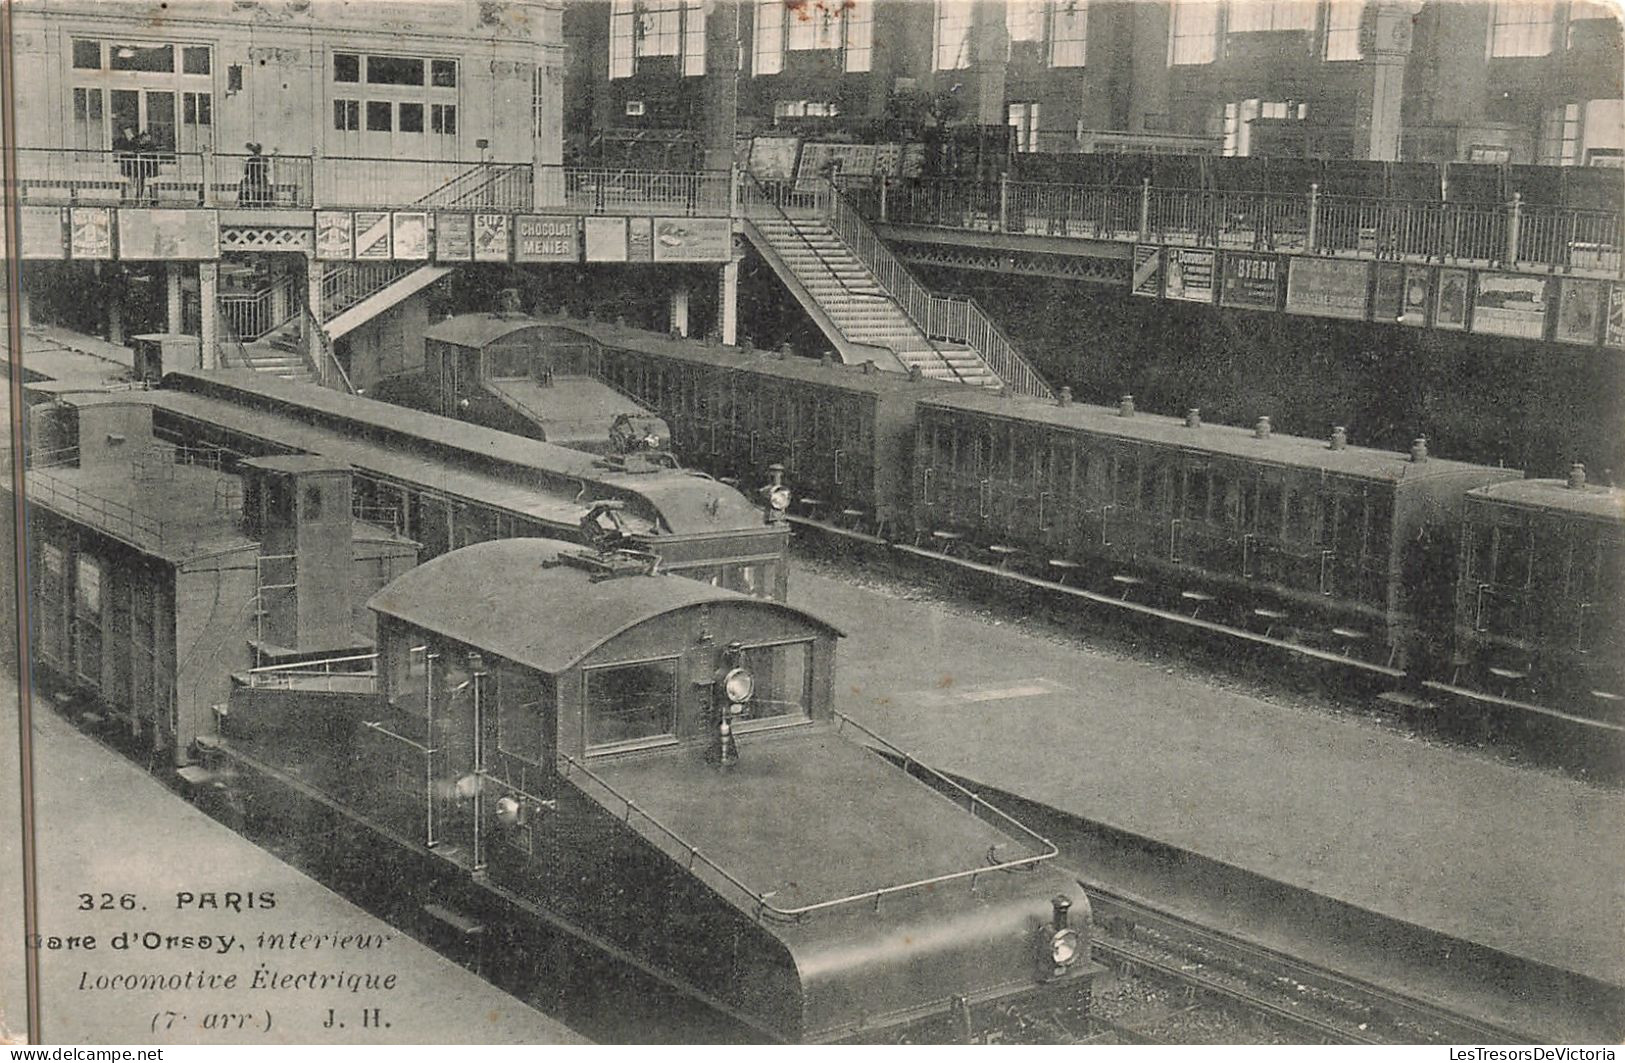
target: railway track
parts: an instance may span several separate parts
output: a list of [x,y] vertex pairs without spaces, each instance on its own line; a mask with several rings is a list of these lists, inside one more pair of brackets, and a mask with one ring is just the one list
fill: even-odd
[[1324,1043],[1373,1044],[1414,1043],[1531,1043],[1541,1040],[1521,1031],[1473,1018],[1366,980],[1249,941],[1115,893],[1099,884],[1085,882],[1102,936],[1095,943],[1096,957],[1104,962],[1147,969],[1181,985],[1257,1014],[1284,1030]]

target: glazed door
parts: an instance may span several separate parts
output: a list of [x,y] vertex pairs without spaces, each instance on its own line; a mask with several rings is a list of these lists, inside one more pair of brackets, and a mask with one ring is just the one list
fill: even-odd
[[429,765],[432,838],[428,844],[443,856],[465,866],[478,867],[482,858],[478,828],[479,802],[478,756],[482,689],[485,682],[482,665],[475,657],[452,653],[430,657],[431,676],[428,733],[430,737]]

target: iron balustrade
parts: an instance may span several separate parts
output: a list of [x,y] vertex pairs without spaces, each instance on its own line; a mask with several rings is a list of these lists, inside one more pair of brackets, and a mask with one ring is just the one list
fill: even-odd
[[[260,666],[249,669],[246,675],[249,689],[298,689],[331,692],[340,689],[334,685],[335,680],[343,680],[341,692],[374,693],[377,689],[379,653],[355,654],[321,659]],[[365,671],[353,666],[364,664],[371,666]]]
[[137,152],[54,148],[18,148],[17,185],[19,201],[25,203],[92,205],[200,206],[205,202],[206,173],[203,153],[166,151]]
[[314,202],[320,207],[378,208],[487,209],[503,211],[530,210],[533,205],[529,163],[357,157],[325,157],[317,161],[314,171]]
[[1321,194],[1315,187],[1305,193],[1247,192],[1065,184],[1007,181],[996,183],[929,179],[888,186],[883,193],[860,197],[866,213],[878,220],[878,204],[884,201],[886,223],[1224,249],[1238,249],[1510,268],[1555,269],[1617,276],[1621,268],[1621,212],[1529,205],[1516,198],[1500,207],[1455,202]]
[[296,313],[297,299],[293,278],[285,278],[266,287],[250,292],[223,292],[217,295],[217,305],[221,316],[230,328],[234,337],[244,342],[254,342],[285,324]]
[[568,213],[597,214],[667,214],[689,216],[729,216],[734,196],[732,176],[728,171],[650,171],[546,167],[544,177],[557,181],[562,190],[562,201],[556,205]]
[[1011,392],[1034,397],[1053,398],[1050,388],[972,298],[935,296],[920,284],[834,185],[828,182],[829,224],[922,333],[944,364],[949,364],[932,339],[941,339],[968,345]]
[[810,915],[866,903],[876,910],[885,898],[922,890],[931,890],[950,883],[966,883],[974,893],[978,879],[989,874],[1034,868],[1058,855],[1056,845],[973,792],[931,768],[843,714],[835,712],[837,734],[849,725],[902,761],[903,770],[917,768],[929,774],[938,787],[946,789],[951,799],[962,799],[971,815],[984,812],[1040,850],[1032,855],[885,886],[796,907],[782,908],[771,903],[766,895],[750,887],[671,828],[666,826],[571,754],[558,753],[565,781],[578,771],[621,806],[621,817],[629,826],[636,816],[678,850],[675,855],[691,872],[696,864],[704,866],[746,897],[758,920],[766,918],[787,922],[800,922]]
[[222,206],[293,208],[308,208],[314,204],[314,159],[309,156],[214,154],[205,157],[210,169],[207,202]]

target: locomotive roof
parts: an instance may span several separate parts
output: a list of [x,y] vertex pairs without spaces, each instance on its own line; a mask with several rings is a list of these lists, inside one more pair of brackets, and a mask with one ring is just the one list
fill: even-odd
[[538,338],[556,342],[584,342],[589,338],[579,332],[526,315],[506,315],[494,313],[458,315],[437,323],[425,331],[425,340],[442,342],[465,348],[482,349],[492,343],[521,331],[536,330]]
[[580,548],[548,539],[522,538],[482,542],[443,554],[410,570],[375,594],[368,604],[373,610],[548,674],[564,672],[614,637],[660,615],[696,605],[721,603],[788,614],[837,636],[840,632],[826,622],[784,604],[753,598],[691,579],[671,575],[629,576],[594,581],[592,572],[555,562],[561,552]]
[[908,392],[922,396],[954,385],[928,379],[915,381],[901,373],[876,370],[865,372],[861,365],[833,361],[826,365],[821,358],[788,355],[749,348],[710,345],[691,339],[678,339],[645,330],[602,323],[572,322],[570,328],[593,338],[606,347],[633,350],[696,364],[746,370],[762,375],[813,382],[864,394],[883,395]]
[[600,445],[607,442],[611,425],[620,414],[630,414],[653,419],[657,417],[601,380],[583,376],[556,376],[548,385],[531,378],[486,378],[483,387],[511,408],[540,423],[552,443],[591,441]]
[[1257,438],[1253,429],[1205,422],[1195,429],[1187,426],[1184,419],[1142,412],[1124,418],[1116,408],[1079,403],[1066,406],[1024,397],[1003,396],[989,390],[965,388],[921,398],[921,405],[1077,430],[1129,440],[1231,456],[1251,460],[1390,482],[1478,470],[1505,474],[1509,470],[1493,470],[1463,462],[1431,457],[1423,462],[1413,462],[1408,454],[1352,445],[1333,450],[1325,440],[1272,432],[1268,438]]
[[1527,479],[1508,481],[1478,488],[1468,492],[1468,497],[1492,500],[1499,503],[1548,509],[1597,518],[1617,524],[1625,524],[1625,489],[1590,484],[1575,488],[1569,487],[1565,480],[1551,479]]
[[[400,458],[420,461],[437,451],[454,455],[464,463],[497,474],[514,470],[539,474],[553,483],[532,484],[532,495],[566,488],[574,498],[586,484],[601,484],[624,496],[642,497],[655,507],[665,528],[674,534],[703,533],[761,527],[761,512],[738,492],[700,473],[684,469],[629,473],[608,468],[594,455],[461,421],[247,370],[218,370],[205,372],[180,371],[164,377],[163,389],[215,397],[236,404],[245,399],[293,425],[309,426],[336,436],[340,427],[360,429],[371,437],[358,438],[352,430],[341,433],[345,442],[396,443],[390,449]],[[417,449],[403,452],[398,443],[404,439]]]

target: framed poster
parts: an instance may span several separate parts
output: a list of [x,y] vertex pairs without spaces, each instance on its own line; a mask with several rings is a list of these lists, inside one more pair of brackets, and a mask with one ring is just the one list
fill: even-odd
[[1210,303],[1214,300],[1216,252],[1210,250],[1182,248],[1165,248],[1164,252],[1166,297],[1175,300]]
[[1367,262],[1309,257],[1292,257],[1290,261],[1287,283],[1286,307],[1288,311],[1318,316],[1362,320],[1367,316],[1371,264]]
[[1559,283],[1559,295],[1553,339],[1562,342],[1591,345],[1597,342],[1602,315],[1604,292],[1604,282],[1564,277]]
[[654,223],[653,257],[655,261],[682,262],[726,262],[732,251],[732,222],[726,218],[655,218]]
[[191,209],[120,208],[118,214],[120,259],[137,260],[213,260],[219,258],[220,250],[218,215],[214,210]]
[[1161,268],[1162,262],[1161,248],[1153,245],[1136,244],[1134,248],[1134,254],[1131,281],[1131,294],[1144,297],[1155,298],[1161,296],[1162,272]]
[[626,262],[628,258],[627,233],[627,219],[623,217],[606,217],[590,216],[583,220],[584,229],[585,259],[589,262]]
[[1605,325],[1604,344],[1610,348],[1625,349],[1625,284],[1614,282],[1609,285],[1608,312]]
[[428,256],[428,215],[424,212],[394,212],[391,217],[392,227],[393,258],[407,260],[426,260]]
[[1473,303],[1472,332],[1533,339],[1543,338],[1547,313],[1547,278],[1538,276],[1479,272]]
[[477,261],[510,261],[509,233],[510,229],[510,216],[505,214],[478,213],[473,216],[473,258]]
[[648,218],[629,218],[627,224],[627,261],[632,262],[649,262],[653,260],[653,241],[652,220]]
[[1466,269],[1440,269],[1438,273],[1437,296],[1435,307],[1434,324],[1437,329],[1462,330],[1466,328],[1467,318],[1468,292],[1471,276]]
[[572,216],[551,216],[519,215],[515,220],[514,262],[575,262],[581,259],[578,232],[578,219]]
[[327,260],[347,260],[354,257],[354,215],[347,211],[324,210],[316,212],[315,220],[316,232],[316,258]]
[[73,207],[70,214],[71,224],[70,251],[74,259],[106,260],[112,258],[112,207]]
[[1281,259],[1277,255],[1240,252],[1226,252],[1223,256],[1223,277],[1220,299],[1221,305],[1239,308],[1277,310],[1280,306]]
[[1428,266],[1406,265],[1404,269],[1404,286],[1402,292],[1402,300],[1398,316],[1398,323],[1410,326],[1422,326],[1426,324],[1431,289],[1432,271]]
[[20,252],[23,259],[65,259],[67,255],[66,230],[64,226],[64,211],[59,207],[21,206]]
[[434,258],[438,261],[466,261],[471,259],[473,250],[473,216],[465,213],[442,213],[435,214]]
[[387,212],[355,212],[355,258],[359,260],[387,260],[391,258],[391,215]]

